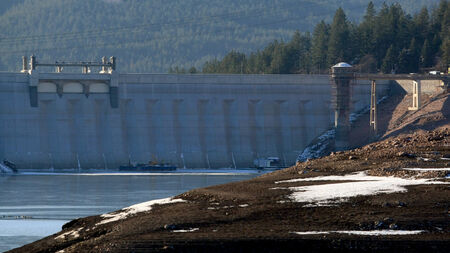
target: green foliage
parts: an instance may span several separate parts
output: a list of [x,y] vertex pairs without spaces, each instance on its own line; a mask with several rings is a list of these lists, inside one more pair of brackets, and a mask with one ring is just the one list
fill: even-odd
[[323,20],[315,27],[312,40],[311,57],[313,68],[315,72],[320,73],[328,69],[327,60],[328,45],[329,37],[329,27]]
[[387,51],[387,52],[383,60],[381,67],[381,71],[384,73],[390,73],[395,72],[395,64],[397,56],[396,57],[394,47],[392,44]]
[[[336,1],[328,0],[229,0],[225,1],[213,0],[121,0],[117,1],[97,0],[86,1],[72,0],[0,0],[0,70],[16,71],[20,69],[22,55],[36,54],[41,62],[99,60],[103,55],[117,57],[119,71],[130,72],[167,72],[171,67],[174,72],[189,72],[191,66],[206,72],[269,73],[304,73],[322,71],[329,67],[322,61],[327,58],[329,25],[325,35],[319,39],[327,45],[312,43],[317,35],[308,36],[306,32],[314,30],[314,25],[323,20],[330,23],[332,15],[337,8]],[[359,0],[342,0],[338,2],[346,12],[348,20],[361,21],[367,2]],[[221,59],[232,50],[246,54],[245,60],[235,59],[240,66],[227,66],[226,70],[218,69],[209,69],[219,66],[216,59]],[[388,4],[397,1],[404,3],[409,13],[417,12],[421,6],[437,4],[440,0],[387,0]],[[449,16],[445,11],[431,12],[431,26],[440,31],[439,40],[448,28],[442,25],[437,16]],[[379,63],[385,54],[386,48],[377,54],[373,54],[373,45],[357,53],[363,56],[369,52],[374,55]],[[350,36],[353,41],[355,34],[353,25],[349,24]],[[269,48],[261,50],[276,39],[281,42]],[[385,0],[373,0],[374,6],[378,6]],[[372,12],[378,24],[379,18],[374,7]],[[296,30],[302,31],[293,44]],[[409,47],[410,37],[404,44],[401,48]],[[358,48],[352,44],[352,55]],[[202,68],[205,62],[211,64]],[[259,49],[253,54],[249,53]]]
[[433,51],[431,45],[428,40],[429,39],[426,39],[421,50],[420,66],[424,68],[431,67],[433,63]]
[[[373,73],[378,70],[384,73],[404,73],[419,72],[421,67],[425,70],[433,66],[444,71],[448,68],[450,57],[450,5],[447,0],[442,0],[437,8],[433,9],[430,16],[428,9],[424,7],[416,14],[412,16],[406,13],[399,4],[383,4],[378,12],[372,2],[368,4],[363,20],[358,24],[349,22],[343,8],[338,8],[331,24],[321,21],[316,25],[313,34],[296,32],[290,41],[286,43],[274,41],[261,51],[251,54],[245,62],[245,55],[240,54],[246,68],[246,73],[327,73],[331,66],[341,61],[345,61],[357,66],[360,71]],[[210,63],[204,64],[203,73],[240,73],[228,66],[236,64],[235,69],[241,61],[233,61],[227,56],[221,61],[215,59],[212,64],[217,67],[212,68]],[[238,54],[234,50],[232,54]]]
[[339,8],[336,12],[330,30],[330,37],[328,46],[327,61],[328,65],[330,66],[336,63],[344,61],[349,61],[351,56],[350,54],[351,46],[349,25],[345,14],[342,8]]

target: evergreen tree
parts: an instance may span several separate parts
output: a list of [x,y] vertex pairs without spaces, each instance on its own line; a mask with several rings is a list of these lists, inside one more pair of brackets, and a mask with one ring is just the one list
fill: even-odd
[[390,37],[392,35],[389,29],[388,19],[389,13],[389,8],[384,2],[379,12],[375,19],[374,26],[374,31],[373,35],[375,44],[375,48],[373,54],[377,60],[377,61],[381,66],[381,62],[383,62],[386,55],[388,48],[392,45]]
[[422,48],[421,53],[420,61],[421,67],[431,67],[433,63],[433,59],[432,50],[431,46],[428,40],[425,40],[425,41]]
[[412,59],[409,49],[403,48],[405,49],[402,49],[398,57],[397,63],[398,61],[397,73],[408,73],[415,72],[411,69],[415,68],[412,65],[411,59]]
[[428,9],[425,6],[420,12],[419,14],[415,16],[414,20],[415,32],[415,37],[419,39],[418,43],[422,43],[426,40],[429,39],[429,33],[431,28],[430,26]]
[[349,26],[346,16],[342,8],[339,8],[336,12],[330,30],[330,37],[329,41],[328,48],[327,60],[328,66],[333,66],[332,65],[341,61],[347,61],[351,60],[349,52],[351,51],[351,46]]
[[418,72],[419,68],[420,60],[420,56],[421,48],[415,38],[414,37],[411,41],[408,52],[409,56],[409,67],[407,70],[407,72],[414,72],[414,73]]
[[367,5],[366,13],[362,22],[358,28],[358,34],[360,50],[361,55],[373,54],[375,47],[375,40],[374,35],[376,19],[376,12],[375,7],[372,1]]
[[395,67],[396,57],[394,47],[392,44],[387,51],[387,52],[383,60],[383,62],[381,68],[382,72],[385,73],[391,73],[395,72]]
[[441,65],[441,69],[446,72],[447,72],[450,66],[450,38],[447,38],[442,44],[441,48],[442,54]]
[[[396,4],[389,6],[384,4],[377,15],[373,3],[369,3],[363,21],[357,26],[347,21],[345,14],[341,8],[337,10],[331,26],[322,21],[316,25],[312,36],[308,33],[303,34],[297,31],[288,43],[279,42],[275,40],[262,50],[247,56],[233,51],[220,61],[215,60],[207,62],[204,67],[204,72],[208,70],[226,73],[241,73],[243,68],[245,73],[324,73],[328,71],[329,66],[340,61],[360,60],[356,65],[360,71],[373,73],[380,68],[382,72],[387,73],[395,72],[400,73],[418,72],[422,68],[430,68],[436,59],[440,59],[440,68],[445,68],[448,64],[450,34],[443,32],[449,29],[447,24],[450,18],[446,18],[450,13],[450,9],[447,0],[443,0],[438,9],[433,10],[431,20],[426,8],[412,18],[404,12],[400,5]],[[440,16],[442,20],[435,18]]]
[[312,64],[315,70],[321,73],[325,70],[328,70],[327,61],[327,57],[329,37],[329,28],[327,24],[323,20],[317,24],[314,30],[312,41],[311,56],[312,60]]

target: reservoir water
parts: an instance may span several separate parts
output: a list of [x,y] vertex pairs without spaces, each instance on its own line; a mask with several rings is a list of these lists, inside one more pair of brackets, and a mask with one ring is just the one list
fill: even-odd
[[0,253],[23,245],[60,231],[63,224],[73,219],[110,212],[128,206],[145,201],[173,196],[192,189],[231,182],[244,180],[253,178],[262,174],[262,172],[253,170],[178,170],[172,173],[125,173],[98,171],[66,171],[62,173],[56,173],[47,171],[25,172],[13,175],[0,175]]

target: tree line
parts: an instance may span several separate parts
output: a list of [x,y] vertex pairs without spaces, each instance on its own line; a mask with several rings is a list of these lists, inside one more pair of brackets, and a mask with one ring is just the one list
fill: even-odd
[[361,22],[357,24],[350,21],[342,8],[337,9],[332,22],[328,23],[324,21],[319,22],[312,33],[306,32],[302,33],[297,31],[289,42],[274,40],[262,50],[247,54],[234,50],[225,55],[221,60],[215,59],[206,62],[200,71],[193,67],[187,70],[178,67],[169,69],[170,73],[195,73],[199,72],[208,73],[259,74],[321,74],[328,73],[332,65],[344,61],[354,65],[360,72],[369,73],[381,72],[386,73],[410,73],[422,72],[434,69],[446,71],[450,64],[450,4],[448,0],[441,0],[439,4],[430,11],[424,7],[414,15],[407,14],[399,4],[384,5],[377,11],[372,1],[368,4],[365,14]]

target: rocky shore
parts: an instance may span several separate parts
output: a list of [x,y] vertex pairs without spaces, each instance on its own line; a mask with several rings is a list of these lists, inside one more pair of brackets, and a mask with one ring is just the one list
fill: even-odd
[[107,214],[74,220],[64,225],[61,232],[10,252],[300,252],[450,252],[450,103],[448,94],[427,99],[422,109],[416,112],[402,111],[400,116],[392,114],[381,140],[349,151],[332,153],[324,157],[303,162],[284,170],[273,172],[251,180],[193,190],[171,198],[142,203]]

